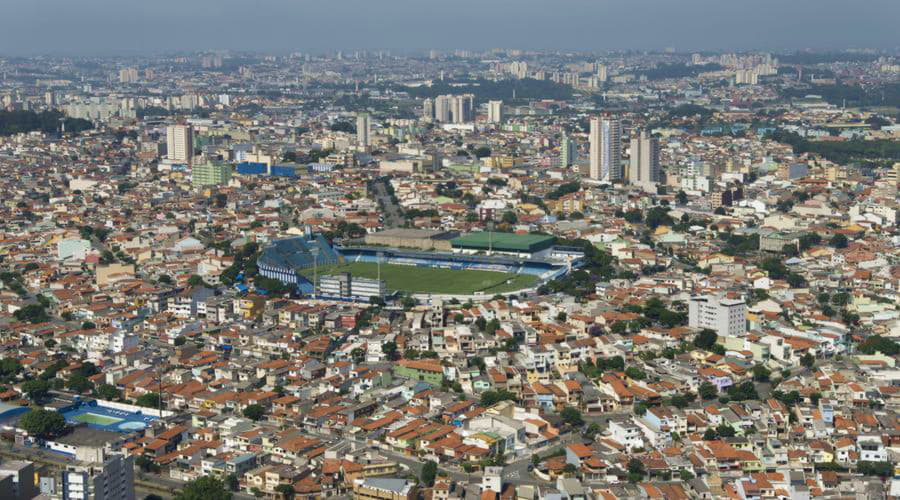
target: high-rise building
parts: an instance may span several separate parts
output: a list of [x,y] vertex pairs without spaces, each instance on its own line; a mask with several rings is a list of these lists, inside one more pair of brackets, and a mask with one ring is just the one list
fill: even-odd
[[563,133],[560,146],[560,155],[561,165],[565,167],[573,165],[577,160],[577,144],[573,139],[569,138],[567,134]]
[[597,71],[596,75],[599,82],[606,82],[608,78],[608,70],[606,65],[597,63]]
[[222,163],[207,162],[206,164],[193,166],[191,170],[192,178],[192,185],[198,187],[224,185],[230,181],[232,173],[232,169],[230,165]]
[[62,500],[135,500],[134,481],[134,457],[120,454],[111,454],[106,456],[104,462],[85,465],[70,465],[62,474]]
[[728,299],[723,296],[697,296],[691,298],[689,302],[689,326],[693,328],[708,329],[714,330],[720,336],[736,336],[743,335],[746,331],[746,303],[742,300]]
[[628,179],[631,184],[638,185],[646,189],[654,187],[661,179],[661,175],[659,161],[659,148],[657,139],[649,134],[645,129],[640,134],[632,137],[631,142],[631,147],[630,166],[628,175]]
[[488,121],[491,123],[501,123],[503,118],[502,111],[503,101],[499,100],[491,100],[488,104]]
[[621,152],[621,124],[618,118],[614,116],[608,116],[601,118],[593,118],[590,123],[590,164],[589,175],[591,179],[611,182],[622,179]]
[[427,120],[434,120],[436,112],[435,111],[435,101],[430,98],[426,98],[423,102],[423,117]]
[[194,155],[193,146],[193,131],[191,125],[172,125],[167,128],[167,157],[170,161],[191,164]]
[[357,130],[357,144],[363,147],[368,147],[370,138],[370,122],[368,113],[359,113],[357,116],[357,122],[356,126]]
[[[447,123],[465,123],[474,121],[474,95],[470,94],[463,95],[446,95],[438,96],[434,99],[433,108],[433,118],[436,122]],[[424,111],[426,119],[428,118],[429,104],[426,100]]]
[[138,82],[138,73],[137,69],[133,68],[124,68],[119,71],[119,82],[125,84],[132,84]]
[[18,460],[4,462],[0,467],[0,498],[12,500],[30,500],[40,493],[35,484],[35,474],[33,462]]

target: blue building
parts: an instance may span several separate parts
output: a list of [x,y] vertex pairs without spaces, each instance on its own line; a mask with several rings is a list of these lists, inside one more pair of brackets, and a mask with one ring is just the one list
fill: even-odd
[[[303,236],[274,241],[265,248],[258,259],[257,264],[260,274],[266,277],[277,280],[287,285],[297,285],[301,291],[307,293],[312,291],[312,284],[300,274],[301,270],[312,268],[316,265],[324,267],[341,264],[341,257],[323,236],[309,233]],[[316,251],[318,256],[313,256]]]

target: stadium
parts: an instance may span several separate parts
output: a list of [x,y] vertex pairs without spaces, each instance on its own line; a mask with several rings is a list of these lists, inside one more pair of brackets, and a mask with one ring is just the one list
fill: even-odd
[[[581,264],[583,253],[572,249],[556,247],[554,237],[538,235],[518,235],[510,233],[472,233],[450,239],[450,251],[432,252],[402,248],[375,246],[344,246],[336,248],[344,263],[334,268],[334,272],[346,272],[367,278],[378,278],[385,280],[389,292],[405,292],[416,294],[471,296],[501,294],[531,290],[548,281],[559,277]],[[427,242],[415,241],[409,232],[402,237],[406,247],[425,248],[436,246]],[[445,242],[448,235],[440,234],[438,238]],[[420,232],[422,239],[431,237]]]
[[[261,275],[299,286],[301,293],[311,293],[316,278],[347,274],[362,281],[383,280],[388,294],[406,293],[421,295],[467,297],[488,296],[533,290],[547,281],[560,277],[581,264],[583,255],[578,249],[555,246],[555,237],[545,235],[502,233],[471,233],[464,235],[452,232],[411,229],[392,229],[368,235],[362,239],[343,242],[341,246],[331,246],[320,236],[308,233],[304,236],[274,242],[263,251],[258,263]],[[351,299],[349,291],[346,297],[322,293],[332,298]],[[315,262],[312,256],[314,248],[317,258]]]

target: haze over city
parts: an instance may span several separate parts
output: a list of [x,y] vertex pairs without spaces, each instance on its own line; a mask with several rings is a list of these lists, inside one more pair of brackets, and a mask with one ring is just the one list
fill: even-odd
[[454,1],[418,0],[336,0],[264,0],[251,2],[236,0],[165,0],[150,2],[99,0],[5,0],[2,15],[8,21],[0,36],[0,54],[61,53],[83,55],[215,49],[270,51],[353,49],[429,49],[511,47],[550,50],[612,50],[675,47],[681,50],[720,50],[831,49],[867,47],[889,48],[898,46],[896,21],[900,16],[900,3],[892,0],[760,0],[749,2],[699,0],[458,0]]

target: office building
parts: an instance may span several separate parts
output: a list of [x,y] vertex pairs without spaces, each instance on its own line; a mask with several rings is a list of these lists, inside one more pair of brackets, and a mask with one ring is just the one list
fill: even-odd
[[194,156],[193,143],[193,128],[189,125],[172,125],[167,128],[167,159],[180,163],[191,164]]
[[502,110],[503,102],[499,100],[493,100],[488,102],[488,121],[491,123],[501,123],[503,118],[502,114]]
[[370,134],[370,122],[368,113],[359,113],[357,116],[357,122],[356,126],[357,130],[357,141],[358,145],[365,148],[369,146]]
[[596,77],[599,82],[606,82],[608,78],[608,72],[606,64],[599,64],[598,62],[597,67]]
[[30,500],[40,493],[35,483],[35,476],[34,463],[20,460],[13,460],[0,464],[0,498],[12,500]]
[[657,139],[649,134],[645,129],[640,134],[632,137],[630,151],[630,163],[628,177],[630,183],[641,187],[649,191],[654,191],[657,183],[661,182],[661,174],[659,160],[659,147]]
[[689,302],[689,326],[693,328],[714,330],[720,337],[730,337],[743,335],[746,331],[746,305],[743,300],[729,299],[722,296],[697,296],[691,298]]
[[577,144],[573,139],[569,138],[567,134],[563,133],[560,146],[560,156],[561,166],[565,167],[573,165],[577,160]]
[[191,171],[192,175],[192,185],[196,187],[227,185],[231,178],[232,172],[232,167],[227,164],[209,161],[206,164],[193,166]]
[[622,176],[621,153],[621,124],[618,118],[613,116],[606,116],[602,118],[593,118],[590,123],[590,162],[589,175],[591,179],[609,182],[621,180]]
[[106,456],[104,462],[85,465],[72,465],[62,472],[62,500],[135,500],[134,481],[134,457],[117,454],[111,454]]

